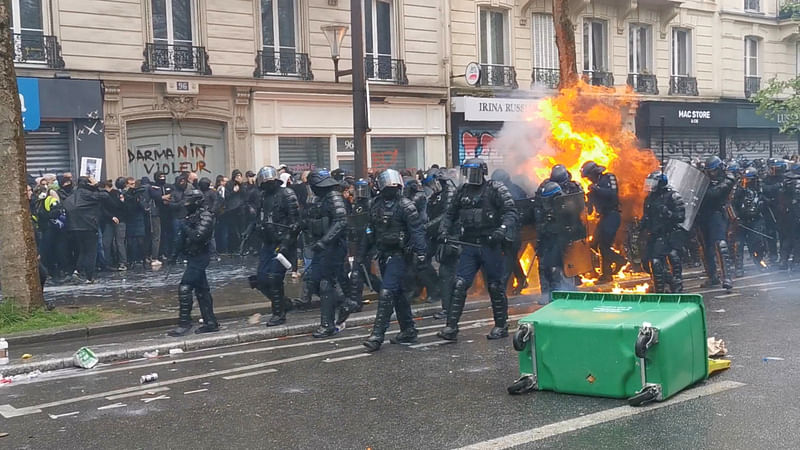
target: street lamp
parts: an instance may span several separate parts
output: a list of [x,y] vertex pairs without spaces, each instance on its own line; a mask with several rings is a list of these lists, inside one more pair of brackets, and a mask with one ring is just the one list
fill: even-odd
[[352,75],[352,69],[341,71],[338,70],[338,65],[342,43],[347,32],[349,26],[338,24],[334,24],[330,25],[324,25],[321,28],[330,46],[332,60],[334,64],[335,78],[335,82],[339,83],[339,78],[342,76]]

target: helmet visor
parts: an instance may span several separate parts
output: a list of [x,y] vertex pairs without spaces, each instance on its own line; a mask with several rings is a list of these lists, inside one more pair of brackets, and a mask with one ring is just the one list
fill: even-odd
[[644,191],[647,192],[652,192],[656,190],[658,186],[659,182],[657,178],[651,177],[649,177],[645,179],[644,187]]
[[476,164],[467,164],[462,166],[461,170],[461,174],[463,178],[465,183],[475,185],[479,185],[483,184],[484,180],[484,174],[483,169],[480,165]]
[[387,169],[378,176],[378,188],[382,190],[387,187],[395,187],[402,188],[404,184],[402,177],[396,170],[391,169]]
[[269,181],[278,180],[278,174],[276,169],[271,166],[267,166],[260,169],[255,183],[259,186]]
[[365,183],[356,183],[354,186],[354,194],[357,199],[370,198],[370,188],[368,183],[364,182]]

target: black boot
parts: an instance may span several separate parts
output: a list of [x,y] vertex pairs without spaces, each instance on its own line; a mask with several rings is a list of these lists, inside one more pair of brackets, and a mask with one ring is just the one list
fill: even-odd
[[309,280],[304,280],[302,284],[302,288],[301,297],[295,300],[295,306],[298,310],[302,311],[306,311],[312,309],[312,297],[314,290],[314,285],[315,283]]
[[387,330],[392,313],[393,307],[393,294],[387,290],[381,290],[378,301],[378,305],[375,320],[371,334],[367,340],[362,344],[371,352],[379,350],[384,340],[386,330]]
[[683,291],[682,262],[679,250],[672,250],[668,256],[668,260],[671,268],[671,280],[670,287],[671,293],[675,294],[682,293]]
[[398,335],[390,339],[391,344],[413,344],[417,342],[417,337],[418,333],[416,329],[410,304],[406,302],[402,296],[394,296],[394,308],[401,331]]
[[727,243],[725,240],[716,242],[716,251],[722,279],[722,287],[727,290],[734,288],[731,277],[729,251]]
[[203,318],[204,325],[198,328],[195,332],[197,334],[215,332],[219,330],[219,325],[213,311],[213,300],[209,290],[197,291],[198,304]]
[[284,307],[284,298],[283,279],[275,274],[271,274],[267,276],[268,292],[271,302],[272,314],[266,325],[268,327],[277,326],[286,322],[286,311]]
[[666,269],[663,257],[655,257],[649,263],[650,267],[651,277],[653,284],[653,293],[666,293],[666,280],[665,282]]
[[335,334],[335,329],[334,325],[336,304],[335,306],[335,296],[333,291],[333,287],[329,281],[323,280],[320,284],[320,296],[321,300],[320,311],[320,326],[311,334],[315,338],[322,338],[331,336]]
[[498,282],[489,284],[488,288],[495,325],[486,338],[492,340],[508,337],[508,327],[507,323],[508,313],[508,301],[506,296],[504,284]]
[[452,294],[450,307],[448,311],[447,323],[445,328],[437,333],[438,338],[452,341],[457,340],[458,331],[458,324],[465,305],[467,291],[468,287],[467,282],[463,278],[457,277],[454,286]]
[[418,341],[418,331],[413,327],[401,331],[400,333],[390,339],[391,344],[400,344],[407,345],[416,344]]
[[184,336],[190,332],[192,328],[191,310],[193,302],[192,289],[189,285],[180,284],[178,296],[179,304],[179,325],[174,329],[170,331],[166,334],[172,337],[179,337]]

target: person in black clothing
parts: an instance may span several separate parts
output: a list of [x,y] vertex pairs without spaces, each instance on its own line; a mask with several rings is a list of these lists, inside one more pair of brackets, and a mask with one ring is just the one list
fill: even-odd
[[681,253],[683,246],[683,237],[685,233],[680,227],[685,218],[685,204],[680,194],[668,186],[667,175],[660,171],[655,171],[648,176],[645,182],[645,188],[649,193],[644,202],[643,215],[640,224],[641,230],[646,233],[646,247],[643,257],[643,263],[650,273],[653,286],[653,293],[665,293],[669,285],[669,292],[675,294],[683,292]]
[[719,265],[722,279],[722,288],[729,290],[733,287],[728,245],[726,238],[728,227],[728,219],[725,209],[735,182],[733,176],[725,171],[723,161],[718,156],[710,156],[705,163],[705,170],[710,182],[697,214],[696,222],[701,232],[703,251],[705,258],[708,279],[702,287],[711,287],[720,285],[720,276],[717,270]]
[[[519,229],[515,232],[515,238],[510,247],[506,252],[505,280],[509,280],[512,272],[514,276],[517,284],[514,293],[518,294],[528,286],[526,274],[519,261],[519,253],[522,246]],[[518,185],[512,182],[509,173],[503,169],[497,169],[493,172],[491,180],[502,183],[506,186],[516,204],[521,201],[527,199],[527,193]],[[521,229],[521,221],[517,225]],[[518,212],[522,215],[522,211]]]
[[173,245],[172,215],[169,208],[169,204],[174,187],[166,182],[166,174],[162,172],[156,172],[155,177],[155,185],[151,187],[150,193],[155,203],[156,207],[153,212],[153,220],[152,224],[153,236],[152,246],[153,258],[153,265],[157,267],[160,265],[159,259],[171,254]]
[[[187,214],[183,198],[188,185],[188,178],[187,174],[183,173],[176,177],[170,196],[170,198],[167,206],[170,212],[171,221],[170,225],[172,240],[172,244],[175,245],[178,230],[181,221]],[[170,254],[174,253],[174,248],[172,248]]]
[[461,249],[456,244],[442,243],[438,242],[439,227],[455,196],[456,188],[445,172],[433,166],[423,178],[422,183],[425,190],[430,193],[428,200],[428,222],[424,225],[427,239],[427,259],[430,263],[435,257],[439,263],[438,277],[440,281],[439,295],[441,299],[442,310],[434,313],[433,318],[439,320],[446,318],[452,292],[452,288],[455,278],[455,271]]
[[[225,195],[224,199],[225,205],[225,212],[223,218],[227,223],[228,233],[228,251],[241,246],[241,240],[246,228],[245,216],[246,214],[245,208],[246,200],[243,173],[237,169],[232,171],[231,179],[227,184],[225,188]],[[230,236],[234,237],[233,241],[230,240]]]
[[73,179],[72,173],[66,172],[61,176],[61,180],[59,182],[59,188],[58,193],[60,197],[62,202],[71,195],[74,190]]
[[178,295],[179,301],[179,322],[178,327],[168,332],[169,336],[176,337],[183,336],[189,333],[192,328],[191,312],[193,301],[193,291],[196,296],[204,324],[194,332],[198,334],[219,331],[219,326],[213,311],[213,300],[211,295],[206,273],[210,260],[209,245],[214,228],[214,215],[204,207],[204,197],[199,190],[189,188],[181,198],[186,215],[179,220],[174,253],[169,257],[168,265],[175,265],[178,255],[184,255],[187,259],[187,265],[180,283]]
[[599,250],[601,258],[601,272],[598,282],[602,283],[611,281],[613,275],[619,272],[626,264],[625,258],[612,249],[616,235],[621,223],[621,215],[619,207],[619,198],[617,178],[614,174],[607,172],[605,167],[599,165],[592,161],[588,161],[581,167],[581,174],[583,178],[589,179],[592,183],[589,187],[587,211],[591,215],[595,210],[599,214],[599,220],[592,241],[593,245]]
[[136,180],[132,177],[127,177],[125,187],[123,193],[126,224],[126,242],[129,268],[133,268],[134,264],[141,263],[144,269],[144,262],[147,252],[144,245],[145,231],[145,210],[150,200],[149,193],[144,188],[136,186]]
[[[789,164],[786,160],[786,170],[779,197],[782,219],[778,219],[784,224],[781,228],[781,261],[779,269],[784,270],[790,269],[795,270],[800,264],[800,232],[798,232],[797,227],[800,222],[800,175],[794,170],[789,170]],[[791,268],[789,264],[791,258]]]
[[119,212],[116,217],[120,220],[114,224],[114,249],[117,259],[118,270],[123,271],[127,270],[128,262],[126,241],[127,231],[127,226],[129,219],[128,214],[132,212],[134,208],[129,208],[126,202],[127,199],[125,195],[126,186],[127,182],[125,177],[120,177],[115,180],[115,189],[110,192],[112,199],[112,203],[117,203]]
[[101,205],[108,201],[108,194],[97,190],[97,184],[92,178],[80,177],[78,187],[73,194],[68,197],[64,204],[67,214],[67,228],[71,238],[78,246],[77,278],[90,284],[94,282],[98,240],[98,215]]
[[767,232],[763,214],[766,208],[759,184],[758,170],[754,167],[748,167],[744,172],[738,185],[734,187],[731,204],[736,220],[733,246],[734,258],[734,266],[737,278],[744,275],[744,246],[747,245],[748,249],[757,268],[767,269],[766,256],[767,245],[765,236]]
[[[425,234],[422,221],[413,201],[401,195],[404,180],[396,170],[388,169],[380,174],[378,179],[380,196],[373,201],[369,211],[369,223],[359,248],[358,265],[366,259],[372,246],[377,249],[383,283],[380,291],[375,321],[371,334],[363,344],[370,352],[380,350],[394,308],[396,312],[401,332],[390,341],[395,344],[412,344],[417,342],[417,331],[415,327],[410,303],[404,294],[403,280],[406,272],[405,267],[407,258],[419,267],[426,266],[426,249]],[[410,249],[409,255],[405,253]]]

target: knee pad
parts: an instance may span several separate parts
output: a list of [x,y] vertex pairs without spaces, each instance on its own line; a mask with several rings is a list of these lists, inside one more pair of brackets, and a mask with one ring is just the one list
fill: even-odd
[[724,240],[720,240],[722,241],[717,241],[717,247],[721,254],[727,254],[728,252],[728,245],[726,241]]
[[379,293],[379,302],[382,301],[388,301],[391,303],[393,299],[394,295],[393,294],[390,290],[386,289],[381,289]]
[[187,295],[191,296],[193,290],[191,286],[186,284],[180,284],[179,287],[179,295],[183,296]]
[[453,296],[460,297],[462,296],[465,297],[468,289],[468,284],[465,279],[460,277],[456,277],[453,290]]
[[665,270],[665,264],[662,258],[653,258],[650,262],[651,268],[653,272],[654,275],[663,274]]
[[498,282],[488,283],[488,291],[491,298],[501,298],[505,294],[504,289],[504,285]]

